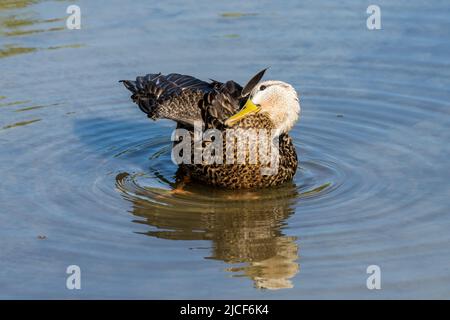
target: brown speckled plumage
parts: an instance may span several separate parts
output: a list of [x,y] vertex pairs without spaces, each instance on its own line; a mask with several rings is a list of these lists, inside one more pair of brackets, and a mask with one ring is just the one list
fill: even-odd
[[[239,110],[247,99],[242,96],[243,91],[249,90],[249,85],[254,86],[262,78],[263,71],[252,79],[243,89],[240,85],[233,81],[222,83],[215,81],[208,83],[186,75],[172,74],[165,76],[161,74],[150,74],[144,77],[137,77],[136,81],[125,80],[121,81],[132,94],[131,99],[152,119],[164,118],[176,121],[178,126],[192,130],[195,121],[201,121],[206,129],[213,129],[226,130],[225,121]],[[276,174],[270,175],[262,175],[261,170],[262,165],[259,160],[254,164],[227,164],[224,159],[223,164],[180,164],[181,171],[198,181],[213,186],[235,189],[276,186],[292,179],[296,171],[298,162],[295,148],[290,137],[287,133],[281,133],[279,137],[279,166]],[[275,129],[269,117],[263,113],[257,113],[248,116],[235,123],[231,129]],[[224,136],[224,150],[223,154],[225,159],[225,140]],[[264,167],[270,166],[266,163]]]

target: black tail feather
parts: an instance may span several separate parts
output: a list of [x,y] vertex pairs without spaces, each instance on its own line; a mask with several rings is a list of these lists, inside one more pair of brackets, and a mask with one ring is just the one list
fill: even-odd
[[126,88],[133,93],[136,93],[137,92],[136,88],[135,83],[134,81],[126,80],[120,80],[119,82],[123,83]]
[[[157,104],[158,92],[154,87],[151,82],[149,82],[143,77],[137,77],[136,81],[126,80],[122,80],[118,82],[123,83],[126,88],[132,93],[131,98],[138,106],[141,111],[147,114],[148,118],[153,118],[155,109]],[[146,77],[151,76],[150,74]]]

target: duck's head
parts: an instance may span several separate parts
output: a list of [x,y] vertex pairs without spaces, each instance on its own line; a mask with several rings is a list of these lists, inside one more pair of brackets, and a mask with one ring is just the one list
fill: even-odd
[[226,120],[225,124],[231,126],[241,119],[249,115],[257,113],[265,113],[270,118],[276,129],[279,133],[286,133],[291,130],[291,129],[298,119],[300,115],[301,109],[298,96],[296,90],[289,84],[281,81],[269,80],[256,84],[249,93],[248,99],[243,108],[237,113]]

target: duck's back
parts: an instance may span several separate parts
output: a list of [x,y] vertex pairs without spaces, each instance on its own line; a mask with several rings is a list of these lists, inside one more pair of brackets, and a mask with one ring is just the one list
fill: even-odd
[[[235,126],[222,132],[223,138],[223,158],[221,164],[205,164],[205,162],[200,164],[186,164],[182,165],[184,171],[196,180],[209,185],[225,188],[236,189],[269,187],[279,185],[293,179],[297,168],[298,162],[296,151],[292,141],[288,134],[282,134],[274,139],[274,143],[277,143],[278,149],[277,163],[270,159],[270,146],[265,157],[261,156],[258,149],[262,148],[261,143],[270,143],[269,139],[273,138],[272,134],[273,126],[268,117],[262,114],[255,114],[247,117],[238,122]],[[247,143],[243,143],[244,149],[233,148],[231,154],[227,146],[227,135],[231,134],[235,136],[248,138]],[[266,139],[260,140],[261,133],[266,135]],[[238,161],[239,156],[245,161],[243,163]],[[232,164],[228,159],[232,158]],[[255,157],[251,160],[251,156]]]
[[192,129],[195,122],[199,121],[207,128],[222,127],[224,121],[238,110],[242,101],[241,93],[243,88],[234,81],[228,81],[224,83],[216,81],[206,82],[188,75],[183,75],[174,73],[166,75],[158,74],[149,74],[145,76],[140,76],[133,80],[120,80],[131,93],[131,98],[148,117],[154,120],[161,119],[169,119],[176,122],[183,127]]

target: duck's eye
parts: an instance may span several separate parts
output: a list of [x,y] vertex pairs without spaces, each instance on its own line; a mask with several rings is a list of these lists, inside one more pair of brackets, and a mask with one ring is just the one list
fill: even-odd
[[266,86],[265,85],[261,85],[259,89],[261,90],[259,91],[262,91],[266,89]]

